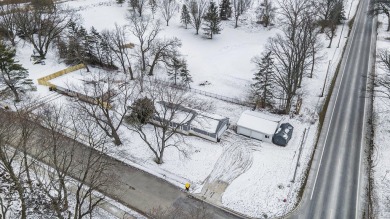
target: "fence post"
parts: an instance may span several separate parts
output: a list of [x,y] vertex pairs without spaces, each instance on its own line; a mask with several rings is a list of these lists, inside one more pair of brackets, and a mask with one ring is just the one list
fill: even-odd
[[307,129],[305,128],[302,138],[299,150],[298,158],[297,159],[297,163],[295,169],[293,178],[291,182],[294,183],[295,181],[297,170],[300,160],[301,152],[302,154],[302,149],[304,142],[305,137]]

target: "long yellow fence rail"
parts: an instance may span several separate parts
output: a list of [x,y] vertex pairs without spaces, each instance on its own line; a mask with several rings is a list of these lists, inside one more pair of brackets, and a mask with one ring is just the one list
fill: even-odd
[[86,67],[83,63],[78,65],[72,66],[68,68],[62,70],[38,79],[38,84],[41,85],[48,86],[50,89],[59,93],[74,97],[76,97],[81,100],[87,102],[95,104],[104,106],[106,108],[111,108],[110,104],[106,102],[100,100],[93,97],[90,97],[84,94],[79,93],[75,91],[72,91],[68,89],[58,86],[50,82],[49,81],[53,79],[64,75],[78,70]]
[[68,68],[62,70],[51,74],[44,77],[38,79],[38,84],[48,86],[56,86],[48,81],[51,80],[55,78],[59,77],[72,72],[86,67],[85,66],[84,64],[80,64],[78,65],[72,66]]

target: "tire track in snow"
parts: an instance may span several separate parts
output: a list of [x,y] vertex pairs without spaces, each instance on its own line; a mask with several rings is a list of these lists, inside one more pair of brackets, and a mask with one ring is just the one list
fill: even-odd
[[205,184],[202,189],[201,194],[204,198],[216,203],[221,204],[221,199],[222,195],[230,183],[235,179],[248,170],[252,166],[253,160],[252,152],[260,150],[261,143],[245,137],[236,134],[231,130],[227,130],[225,135],[229,135],[222,138],[224,139],[228,139],[223,142],[224,150],[222,154],[217,161],[215,165],[213,170],[207,178]]

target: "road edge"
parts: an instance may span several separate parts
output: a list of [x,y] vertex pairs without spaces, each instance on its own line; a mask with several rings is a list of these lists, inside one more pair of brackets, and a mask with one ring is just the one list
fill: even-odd
[[[359,179],[362,183],[359,188],[359,192],[362,196],[362,200],[360,206],[358,206],[358,202],[355,207],[359,207],[364,210],[361,212],[361,218],[372,218],[370,213],[372,210],[373,204],[372,200],[373,196],[372,192],[373,190],[372,183],[374,183],[374,179],[372,175],[373,167],[373,157],[374,144],[373,146],[375,124],[374,123],[373,107],[374,95],[374,83],[376,71],[376,60],[378,28],[378,18],[376,15],[373,19],[372,32],[370,50],[369,71],[367,75],[366,94],[365,113],[364,128],[362,131],[362,141],[361,154],[362,152],[361,159],[363,159],[363,163],[359,164],[364,168],[359,172],[360,176]],[[358,212],[355,217],[358,218]],[[367,101],[368,97],[370,101]],[[366,203],[366,206],[362,205]]]

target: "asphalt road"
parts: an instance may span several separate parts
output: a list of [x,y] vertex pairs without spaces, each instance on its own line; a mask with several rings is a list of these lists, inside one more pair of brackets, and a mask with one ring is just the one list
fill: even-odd
[[[100,154],[107,165],[105,165],[106,170],[99,180],[106,182],[103,190],[98,191],[126,206],[137,211],[142,214],[150,216],[153,211],[160,208],[164,210],[171,208],[180,210],[174,218],[190,218],[179,212],[191,213],[193,219],[203,218],[228,219],[239,218],[232,213],[204,202],[192,196],[188,193],[164,180],[112,158],[104,154]],[[67,154],[66,160],[70,158],[70,154],[73,154],[70,175],[77,179],[81,171],[86,165],[86,158],[92,149],[78,142],[73,145],[72,140],[67,137],[62,135],[59,141],[63,143],[58,148],[58,154]],[[40,140],[45,135],[49,135],[50,131],[43,126],[37,126],[33,136],[29,141],[28,152],[31,156],[49,165],[52,165],[53,154],[44,152],[52,147]],[[98,156],[99,152],[92,150],[93,156]],[[95,167],[89,172],[93,172],[100,167]],[[0,111],[0,113],[12,113],[10,112]]]
[[364,194],[362,175],[363,169],[363,160],[362,153],[365,142],[366,118],[365,111],[369,98],[366,88],[368,72],[371,68],[370,63],[372,37],[376,30],[373,26],[373,18],[366,14],[369,7],[369,0],[362,0],[360,3],[341,67],[330,103],[315,155],[302,201],[296,210],[288,218],[302,218],[331,219],[335,218],[348,219],[361,218],[363,209],[361,202]]

